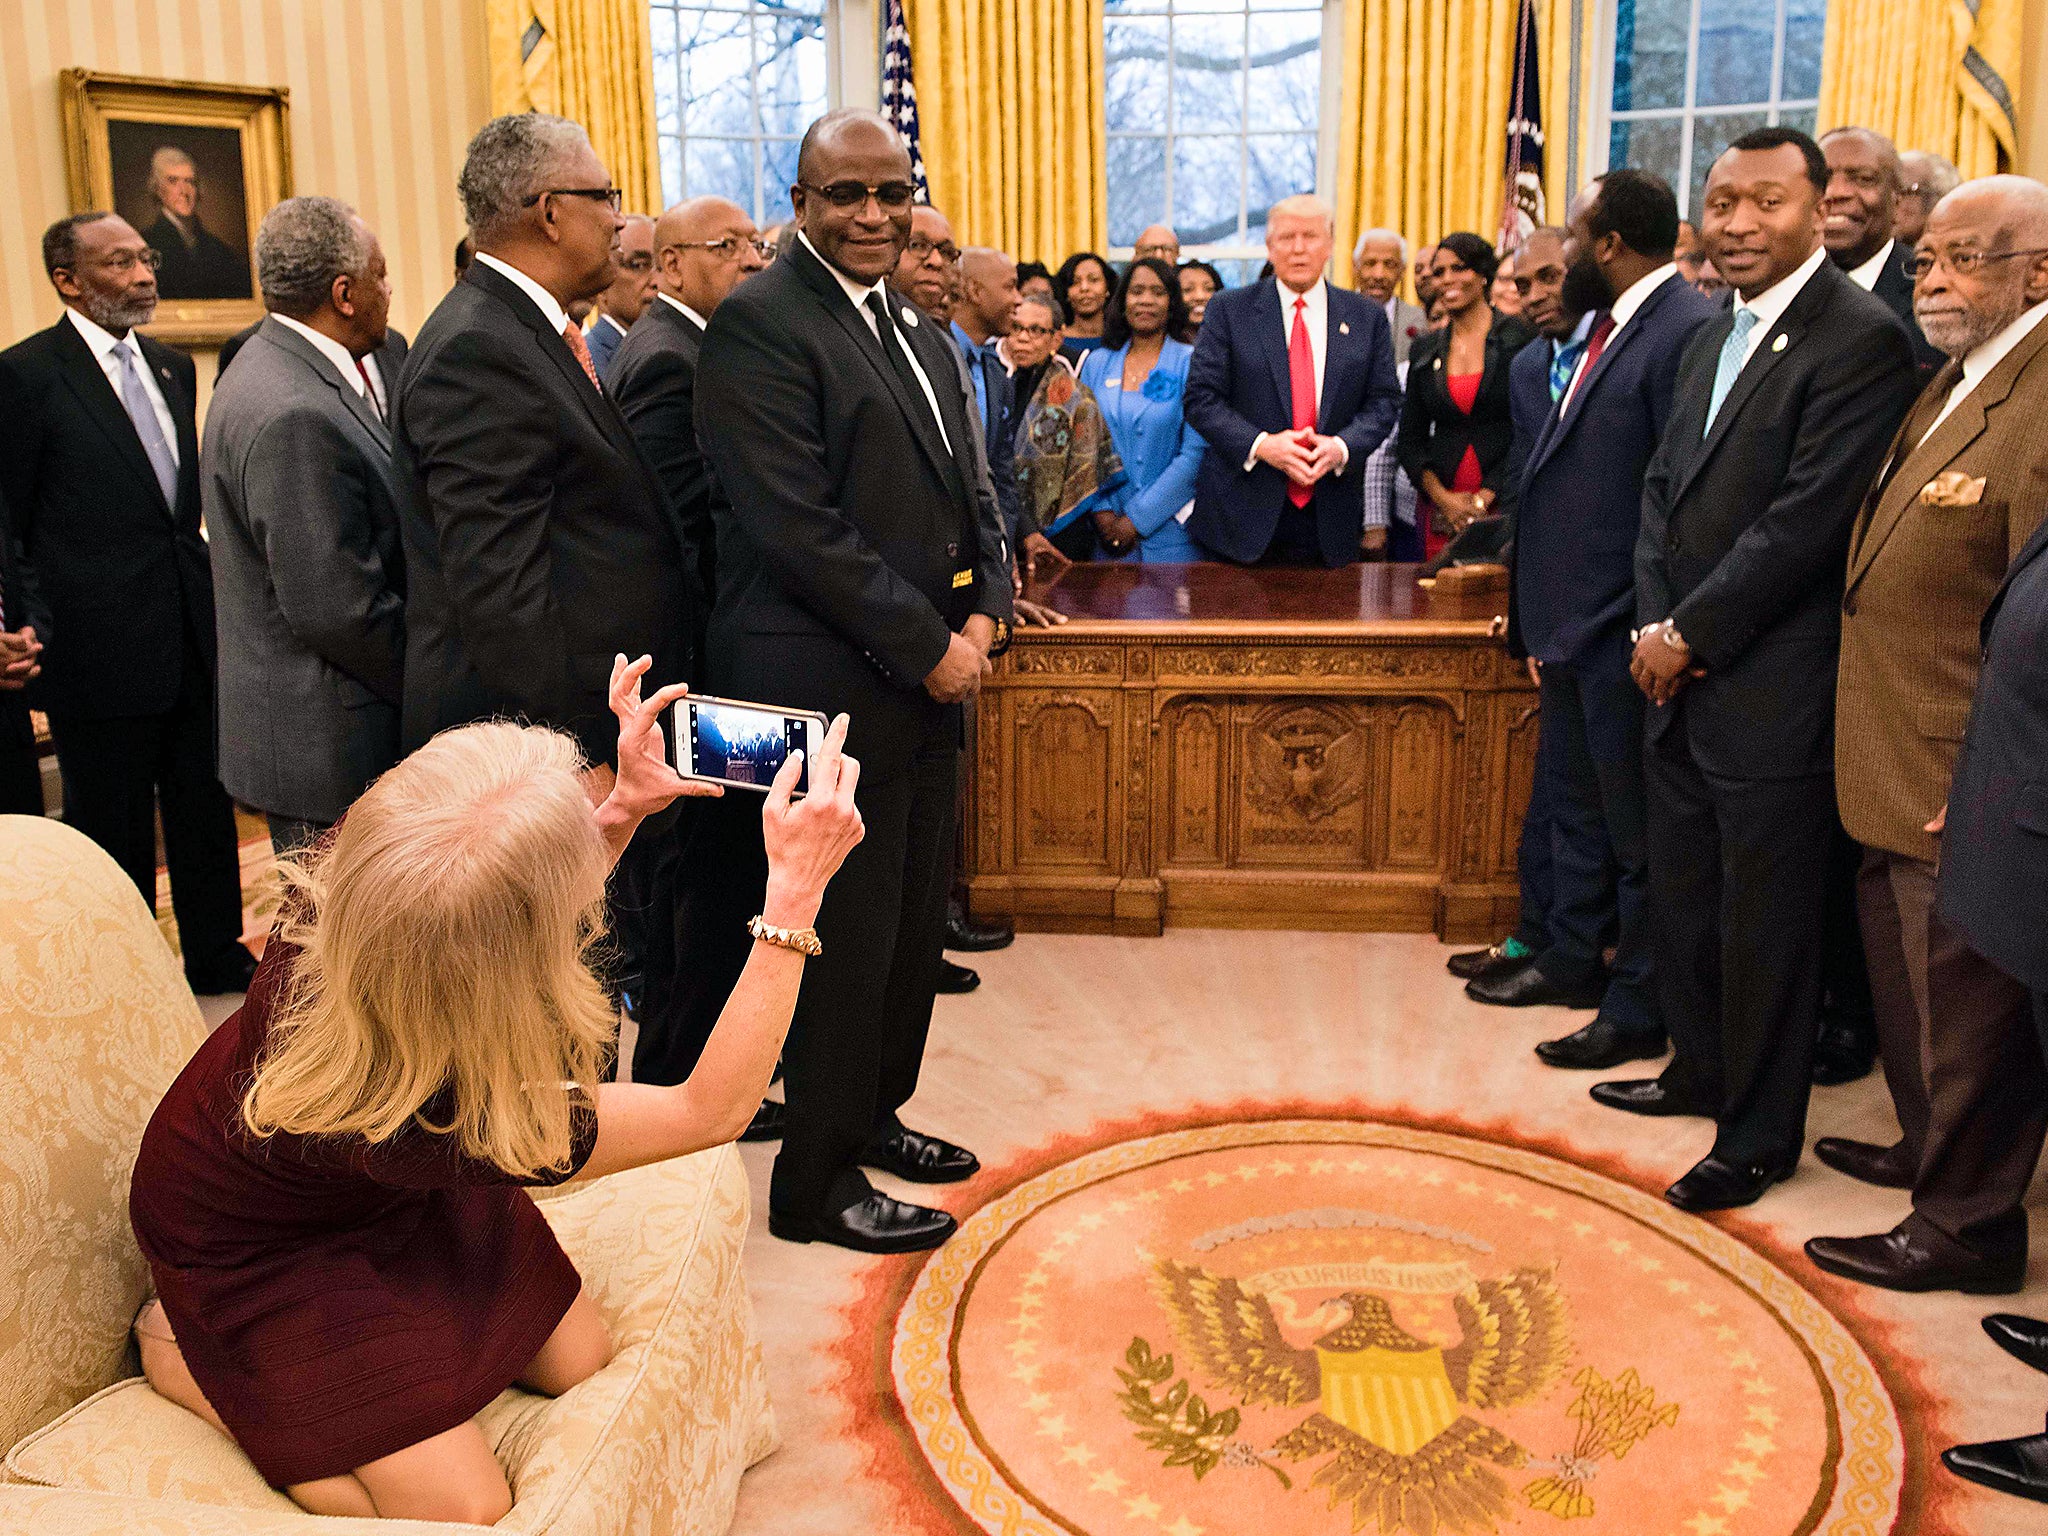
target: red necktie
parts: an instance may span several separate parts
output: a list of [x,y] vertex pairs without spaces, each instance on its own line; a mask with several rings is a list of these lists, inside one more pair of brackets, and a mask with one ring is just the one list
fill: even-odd
[[384,413],[373,382],[363,357],[356,357],[355,362],[364,386],[364,396],[372,411],[380,421],[384,420]]
[[602,387],[583,333],[572,320],[566,323],[562,334],[564,339],[594,388],[602,394]]
[[[1305,299],[1298,297],[1294,301],[1294,319],[1288,348],[1292,415],[1292,427],[1295,432],[1315,429],[1318,413],[1312,351],[1305,320]],[[1296,508],[1308,506],[1314,488],[1289,482],[1288,499]]]
[[1568,389],[1566,404],[1569,405],[1571,398],[1575,394],[1577,385],[1589,377],[1615,327],[1615,323],[1610,313],[1603,312],[1590,335],[1585,354]]

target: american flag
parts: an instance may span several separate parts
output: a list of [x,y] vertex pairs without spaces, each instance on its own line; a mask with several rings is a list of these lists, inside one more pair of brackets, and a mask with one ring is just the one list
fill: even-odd
[[1535,0],[1521,0],[1516,33],[1515,63],[1506,130],[1506,172],[1501,224],[1497,247],[1504,253],[1515,251],[1532,230],[1546,221],[1543,186],[1544,152]]
[[917,202],[929,203],[928,181],[920,144],[918,110],[909,39],[902,0],[885,0],[881,104],[883,115],[900,134],[909,153]]

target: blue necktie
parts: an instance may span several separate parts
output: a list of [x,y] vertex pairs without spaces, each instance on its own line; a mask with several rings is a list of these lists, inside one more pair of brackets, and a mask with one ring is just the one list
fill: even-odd
[[1760,319],[1754,311],[1746,307],[1735,309],[1732,328],[1720,351],[1709,408],[1703,434],[1710,430],[1720,410],[1747,360],[1747,341]]
[[175,509],[178,466],[136,366],[134,350],[125,338],[111,350],[120,365],[120,396],[152,467],[167,505]]
[[1586,338],[1582,337],[1564,343],[1556,348],[1549,372],[1549,389],[1553,402],[1560,400],[1568,387],[1574,370],[1587,345]]

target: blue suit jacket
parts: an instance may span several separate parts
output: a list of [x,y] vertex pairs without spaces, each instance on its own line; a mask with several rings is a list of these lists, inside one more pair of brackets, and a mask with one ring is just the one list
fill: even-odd
[[[1248,564],[1266,553],[1287,502],[1287,479],[1266,463],[1243,469],[1259,433],[1287,431],[1293,421],[1287,340],[1275,278],[1212,297],[1197,341],[1187,389],[1187,417],[1211,448],[1199,476],[1189,530],[1204,546],[1230,559]],[[1324,374],[1317,431],[1344,439],[1350,455],[1344,471],[1317,482],[1312,502],[1323,560],[1332,567],[1357,560],[1363,521],[1364,465],[1400,417],[1403,393],[1395,367],[1393,339],[1381,307],[1355,293],[1329,286]]]
[[586,344],[591,354],[593,365],[601,380],[608,380],[611,363],[624,339],[624,334],[608,316],[600,315],[594,319],[585,335]]
[[1675,276],[1653,291],[1626,325],[1616,332],[1561,414],[1548,404],[1548,346],[1530,346],[1515,358],[1512,371],[1518,438],[1525,404],[1541,392],[1544,413],[1521,467],[1517,496],[1509,638],[1513,652],[1547,662],[1573,660],[1614,625],[1627,625],[1635,618],[1634,563],[1645,474],[1671,415],[1679,365],[1689,341],[1721,308]]
[[1175,516],[1194,493],[1198,468],[1206,459],[1204,440],[1187,420],[1183,408],[1191,351],[1187,344],[1169,339],[1163,343],[1161,357],[1140,391],[1123,391],[1120,383],[1128,347],[1093,349],[1083,359],[1079,379],[1096,397],[1115,448],[1124,465],[1127,479],[1100,503],[1130,518],[1143,538],[1136,556],[1145,561],[1195,561],[1203,557]]

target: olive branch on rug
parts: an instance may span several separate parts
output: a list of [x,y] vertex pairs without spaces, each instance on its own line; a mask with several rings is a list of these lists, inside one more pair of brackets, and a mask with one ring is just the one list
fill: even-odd
[[[1125,1416],[1138,1426],[1137,1439],[1152,1449],[1167,1452],[1163,1467],[1186,1466],[1198,1481],[1221,1462],[1236,1467],[1259,1466],[1272,1473],[1287,1490],[1294,1486],[1287,1474],[1267,1461],[1256,1446],[1232,1438],[1241,1421],[1241,1412],[1232,1406],[1213,1413],[1184,1377],[1176,1379],[1173,1354],[1156,1354],[1145,1338],[1134,1336],[1125,1356],[1128,1368],[1119,1367],[1115,1373],[1125,1386],[1120,1398]],[[1154,1397],[1154,1389],[1170,1381],[1162,1397]]]

